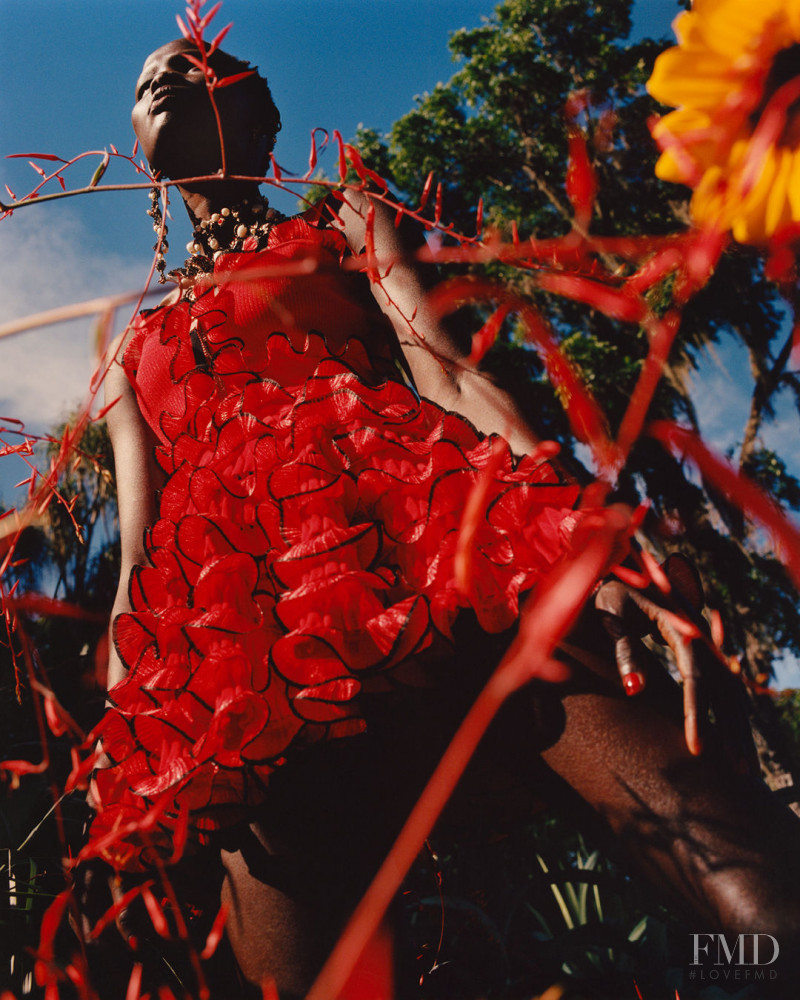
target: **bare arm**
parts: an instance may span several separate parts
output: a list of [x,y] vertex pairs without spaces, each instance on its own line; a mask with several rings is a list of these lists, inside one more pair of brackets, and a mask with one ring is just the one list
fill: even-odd
[[[467,362],[467,353],[427,305],[427,286],[420,268],[415,265],[414,253],[422,242],[394,226],[395,213],[368,193],[349,192],[339,214],[348,243],[356,253],[365,246],[367,212],[371,201],[374,206],[374,244],[380,278],[371,284],[374,297],[391,322],[420,394],[444,407],[468,418],[481,432],[502,434],[517,454],[530,452],[539,441],[522,416],[512,398],[492,381],[491,377]],[[619,636],[612,654],[601,669],[616,669],[628,693],[636,693],[645,687],[649,658],[637,638],[653,627],[674,650],[683,681],[686,743],[693,755],[701,752],[700,675],[697,664],[697,651],[676,633],[660,601],[653,601],[616,582],[604,585],[597,596],[597,606],[618,622]],[[587,635],[573,637],[572,649],[582,646],[591,654],[608,642],[594,619]],[[648,627],[636,632],[640,618],[649,622]],[[630,609],[635,609],[639,617],[632,625]]]
[[[153,451],[156,441],[155,436],[141,415],[134,390],[120,364],[114,362],[105,379],[106,404],[116,401],[109,411],[107,419],[114,456],[120,526],[121,556],[120,578],[111,618],[112,623],[118,615],[130,609],[128,590],[128,581],[133,565],[147,563],[143,542],[145,528],[153,524],[156,516],[156,492],[164,479],[154,460]],[[123,679],[125,671],[111,640],[108,681],[109,688]],[[119,350],[118,342],[111,351]]]
[[427,303],[428,287],[420,267],[415,264],[413,255],[423,242],[420,234],[394,225],[395,212],[368,193],[349,192],[338,213],[349,245],[357,254],[365,246],[367,212],[371,201],[374,207],[374,244],[380,278],[372,283],[372,291],[379,306],[391,322],[419,393],[434,402],[469,419],[484,434],[497,433],[506,438],[515,454],[525,454],[536,446],[538,439],[526,422],[510,395],[496,385],[490,376],[467,362],[468,352],[438,319]]

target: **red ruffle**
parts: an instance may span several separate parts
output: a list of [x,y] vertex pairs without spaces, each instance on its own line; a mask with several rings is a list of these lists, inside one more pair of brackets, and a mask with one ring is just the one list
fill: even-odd
[[[213,377],[197,365],[188,338],[188,302],[146,317],[125,359],[162,442],[156,455],[167,476],[160,500],[160,517],[146,535],[150,566],[136,568],[129,581],[132,611],[115,622],[115,643],[129,674],[109,695],[112,705],[102,725],[103,745],[114,764],[97,778],[104,808],[96,818],[87,852],[101,853],[123,867],[136,867],[151,847],[170,852],[178,831],[189,825],[194,837],[238,817],[242,806],[257,802],[270,775],[294,745],[354,734],[362,730],[357,694],[398,680],[409,662],[433,660],[467,600],[454,586],[453,561],[465,500],[492,456],[492,445],[465,420],[415,396],[406,385],[379,377],[361,341],[352,338],[335,354],[322,334],[275,333],[258,338],[242,335],[236,322],[208,327],[215,358]],[[575,521],[576,488],[561,484],[548,463],[513,459],[507,447],[490,489],[487,513],[475,534],[471,603],[483,629],[496,633],[514,624],[521,598],[561,555]],[[248,328],[264,297],[251,291],[246,307]],[[169,386],[148,374],[159,358]]]

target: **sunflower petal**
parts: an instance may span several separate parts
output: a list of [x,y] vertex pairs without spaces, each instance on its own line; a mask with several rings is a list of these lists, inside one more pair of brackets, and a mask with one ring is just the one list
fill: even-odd
[[674,106],[690,106],[710,111],[722,104],[730,91],[731,61],[722,56],[704,49],[688,51],[678,47],[673,47],[660,55],[656,60],[653,72],[646,87],[652,96],[663,103]]
[[656,173],[659,178],[679,183],[690,183],[690,177],[696,167],[705,170],[715,162],[718,144],[714,141],[712,119],[708,113],[695,108],[683,108],[672,112],[660,119],[652,128],[653,139],[664,149],[656,167]]
[[800,150],[792,150],[792,164],[787,186],[788,198],[791,211],[791,218],[793,222],[800,222]]
[[693,7],[697,17],[697,42],[702,38],[702,43],[733,61],[755,50],[755,43],[766,31],[775,30],[784,18],[784,0],[702,0]]
[[695,189],[690,208],[696,223],[731,229],[736,241],[762,243],[790,222],[800,222],[800,154],[792,120],[779,133],[769,130],[766,115],[758,128],[751,123],[753,113],[772,106],[773,66],[777,54],[800,44],[800,0],[694,0],[691,11],[685,12],[673,22],[678,44],[657,58],[648,89],[656,99],[678,108],[653,126],[653,134],[663,150],[655,171],[660,178],[685,183]]

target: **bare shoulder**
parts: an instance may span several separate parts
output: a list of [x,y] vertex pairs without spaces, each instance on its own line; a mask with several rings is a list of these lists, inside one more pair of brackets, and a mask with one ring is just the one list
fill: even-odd
[[129,327],[112,341],[107,350],[104,359],[105,374],[104,381],[105,401],[107,405],[121,394],[132,390],[126,373],[122,363],[124,352],[133,334],[133,327]]
[[129,430],[144,422],[134,386],[123,363],[123,359],[127,346],[135,332],[133,327],[129,327],[116,337],[108,347],[104,360],[104,404],[108,408],[106,417],[110,435],[115,446],[119,438]]
[[[128,327],[112,341],[106,351],[103,362],[105,369],[104,384],[106,405],[120,396],[129,394],[134,395],[133,390],[123,364],[123,359],[125,352],[137,329],[137,324],[134,320]],[[175,304],[180,298],[180,291],[176,287],[166,295],[152,312]]]

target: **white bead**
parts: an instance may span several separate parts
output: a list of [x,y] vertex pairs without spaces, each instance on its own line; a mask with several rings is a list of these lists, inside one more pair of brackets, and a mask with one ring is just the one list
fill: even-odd
[[236,232],[236,236],[241,239],[248,235],[248,228],[244,224],[240,224],[237,228]]
[[186,245],[186,249],[190,254],[194,254],[198,252],[199,248],[198,244],[193,241],[189,241]]
[[230,215],[230,209],[226,207],[223,207],[220,212],[222,216],[226,217]]
[[211,223],[217,223],[220,219],[220,215],[217,213],[213,213],[210,218]]
[[218,241],[212,237],[212,238],[209,239],[209,247],[213,250],[214,250],[218,249],[219,245]]

